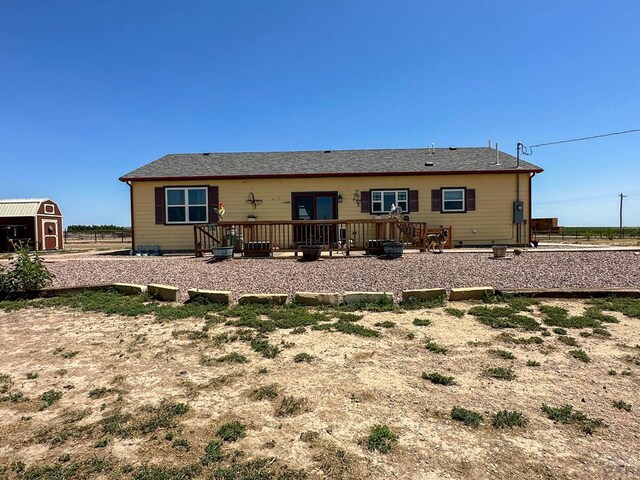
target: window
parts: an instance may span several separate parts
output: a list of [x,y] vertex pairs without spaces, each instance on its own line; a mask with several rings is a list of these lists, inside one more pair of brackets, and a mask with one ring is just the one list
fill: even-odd
[[166,223],[207,223],[207,187],[200,187],[196,188],[165,188],[166,202]]
[[404,189],[402,190],[371,190],[371,212],[379,214],[388,213],[391,209],[391,205],[393,204],[397,207],[401,208],[403,212],[409,212],[408,190]]
[[44,213],[47,214],[53,214],[55,213],[55,209],[54,205],[49,204],[45,204],[44,207]]
[[456,188],[454,189],[442,189],[442,212],[465,212],[465,188]]

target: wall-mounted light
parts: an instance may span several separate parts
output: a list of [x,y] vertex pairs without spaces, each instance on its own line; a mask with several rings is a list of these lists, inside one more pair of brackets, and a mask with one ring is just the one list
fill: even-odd
[[341,194],[338,194],[338,195],[337,199],[338,203],[342,203],[343,202],[343,198]]

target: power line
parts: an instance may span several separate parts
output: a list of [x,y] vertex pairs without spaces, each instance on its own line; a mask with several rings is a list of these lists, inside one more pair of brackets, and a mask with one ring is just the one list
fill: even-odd
[[552,142],[530,145],[529,148],[544,146],[560,144],[588,140],[592,139],[612,136],[617,135],[640,132],[640,127],[639,129],[635,129],[610,133],[577,138]]

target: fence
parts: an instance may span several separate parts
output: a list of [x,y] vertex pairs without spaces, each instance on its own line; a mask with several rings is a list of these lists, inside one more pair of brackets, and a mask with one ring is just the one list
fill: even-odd
[[[249,222],[223,222],[207,225],[194,225],[194,250],[198,256],[215,246],[224,245],[234,246],[234,250],[247,256],[265,256],[277,251],[298,252],[303,246],[317,245],[330,252],[337,250],[347,252],[361,250],[372,253],[381,250],[385,240],[395,240],[409,246],[423,250],[427,248],[427,235],[440,232],[440,228],[427,228],[426,223],[418,222],[406,222],[395,219],[382,219],[380,220],[330,220],[312,221],[308,220]],[[449,236],[446,246],[451,248],[452,232],[449,226]]]
[[622,231],[617,227],[562,227],[561,231],[554,230],[533,230],[533,238],[538,240],[543,239],[569,240],[571,239],[580,240],[603,239],[613,240],[616,239],[636,239],[640,238],[640,227],[623,227]]
[[107,243],[115,243],[119,242],[122,243],[131,242],[131,231],[102,231],[98,230],[88,231],[72,231],[64,230],[64,242],[71,242],[98,243],[102,242]]

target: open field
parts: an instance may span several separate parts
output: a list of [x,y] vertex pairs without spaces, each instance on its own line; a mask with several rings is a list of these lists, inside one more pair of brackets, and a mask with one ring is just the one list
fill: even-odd
[[358,309],[311,310],[300,307],[216,307],[202,304],[160,305],[145,297],[127,297],[106,293],[86,293],[28,302],[0,302],[0,423],[0,479],[178,479],[201,478],[226,479],[515,479],[636,478],[640,475],[640,327],[640,300],[597,301],[506,300],[492,304],[437,301],[414,310],[390,305],[360,305]]

